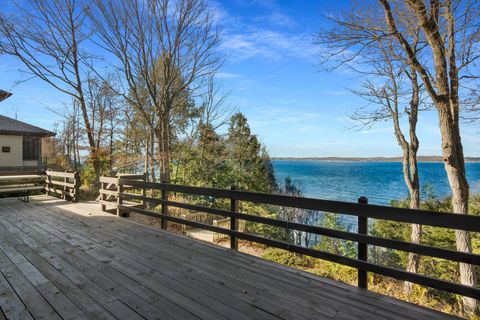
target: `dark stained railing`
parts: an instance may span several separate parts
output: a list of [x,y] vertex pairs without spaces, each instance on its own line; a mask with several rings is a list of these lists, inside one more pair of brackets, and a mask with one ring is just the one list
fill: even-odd
[[[407,281],[452,293],[479,299],[480,289],[460,284],[373,263],[368,261],[368,245],[392,249],[480,266],[480,255],[464,252],[368,235],[368,218],[378,219],[476,232],[480,232],[480,217],[476,216],[420,210],[414,210],[368,204],[365,198],[360,198],[358,203],[353,203],[270,194],[263,194],[244,191],[185,186],[162,183],[145,182],[142,178],[134,176],[130,178],[114,177],[101,177],[102,186],[111,186],[100,190],[102,208],[109,204],[113,205],[119,216],[124,212],[133,212],[162,219],[162,228],[166,229],[168,221],[227,235],[231,237],[231,248],[237,249],[237,238],[341,264],[358,269],[358,285],[367,289],[367,271],[400,280]],[[238,212],[238,205],[242,201],[350,215],[358,217],[358,233],[343,231],[264,217]],[[268,238],[254,234],[238,231],[236,227],[238,224],[237,219],[292,230],[296,230],[351,241],[358,242],[358,257],[353,258]],[[229,217],[231,220],[230,229],[223,228],[174,216],[168,215],[168,206]],[[227,199],[231,202],[230,210],[226,210],[170,200],[167,193],[179,193]],[[124,200],[129,201],[133,200],[162,206],[161,212],[152,211],[143,207],[124,204]],[[161,190],[161,198],[146,196],[145,190]],[[142,190],[142,194],[136,194],[128,191],[133,189]],[[107,196],[113,197],[114,202],[105,200]]]

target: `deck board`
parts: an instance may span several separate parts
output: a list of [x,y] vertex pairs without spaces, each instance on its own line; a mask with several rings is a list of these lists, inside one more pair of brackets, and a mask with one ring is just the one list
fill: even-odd
[[98,205],[91,203],[72,204],[44,196],[39,196],[26,203],[12,199],[0,199],[0,320],[3,315],[9,319],[239,319],[454,319],[454,317],[309,274],[251,256],[170,233],[101,212]]

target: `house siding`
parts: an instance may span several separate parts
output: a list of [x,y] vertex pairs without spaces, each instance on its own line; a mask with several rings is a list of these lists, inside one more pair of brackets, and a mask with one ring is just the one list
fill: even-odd
[[27,160],[23,161],[23,166],[30,167],[38,166],[38,160]]
[[[0,167],[17,166],[23,166],[23,140],[22,136],[18,135],[0,135]],[[10,153],[3,153],[1,147],[4,146],[10,147]]]

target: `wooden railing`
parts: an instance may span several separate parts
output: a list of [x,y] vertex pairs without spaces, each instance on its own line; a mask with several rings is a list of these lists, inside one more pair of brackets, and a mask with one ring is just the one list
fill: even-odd
[[80,178],[78,172],[59,172],[47,170],[45,174],[45,186],[44,188],[47,195],[51,193],[58,195],[60,195],[63,199],[72,201],[73,202],[79,202]]
[[[115,190],[100,190],[102,195],[112,194],[116,198],[114,206],[119,216],[123,212],[134,212],[152,217],[160,218],[164,229],[169,221],[211,231],[229,236],[231,249],[238,249],[238,239],[241,239],[337,263],[358,269],[358,287],[367,288],[367,273],[369,272],[430,287],[452,293],[479,299],[480,289],[399,269],[373,263],[368,260],[368,246],[375,246],[476,265],[480,266],[480,255],[464,252],[368,235],[368,218],[462,230],[473,232],[480,232],[480,217],[477,216],[419,210],[414,210],[368,204],[366,198],[360,198],[358,203],[353,203],[278,195],[229,190],[147,182],[140,180],[102,177],[101,182],[115,184]],[[258,216],[239,212],[239,201],[241,201],[327,212],[354,216],[358,218],[358,232],[349,232]],[[243,220],[291,230],[296,230],[351,241],[358,243],[357,259],[269,238],[259,235],[238,231],[238,220]],[[168,214],[168,206],[228,217],[230,221],[230,229],[188,220]],[[187,203],[169,200],[168,193],[178,193],[216,198],[230,199],[230,210],[225,210]],[[161,213],[136,206],[127,206],[123,204],[124,200],[161,205]],[[161,191],[161,198],[146,196],[146,190]],[[141,190],[141,193],[126,192],[133,189]]]
[[[214,219],[212,223],[212,225],[218,227],[226,229],[231,229],[231,220],[228,218],[224,219]],[[225,234],[215,232],[213,235],[213,242],[218,242],[228,238],[229,236]],[[242,220],[238,221],[238,231],[243,232],[245,231],[245,220]]]
[[0,193],[12,195],[16,195],[28,202],[29,195],[33,192],[45,192],[47,195],[52,193],[56,195],[60,195],[63,199],[78,202],[79,198],[80,180],[79,176],[77,172],[57,172],[49,170],[41,174],[21,174],[5,176],[0,176]]
[[18,198],[23,200],[27,202],[30,201],[28,195],[32,192],[37,192],[42,191],[46,188],[43,183],[43,175],[11,175],[9,176],[0,176],[0,194],[9,196],[14,195],[18,196]]
[[[145,174],[130,174],[120,173],[115,177],[100,177],[100,182],[101,188],[99,191],[99,195],[96,200],[101,204],[102,211],[107,211],[107,205],[113,205],[117,215],[120,215],[120,211],[117,207],[117,204],[123,204],[122,198],[118,197],[118,193],[126,190],[131,189],[127,184],[120,185],[118,182],[120,178],[124,181],[135,181],[145,182],[146,176]],[[145,187],[142,190],[142,195],[145,196]]]

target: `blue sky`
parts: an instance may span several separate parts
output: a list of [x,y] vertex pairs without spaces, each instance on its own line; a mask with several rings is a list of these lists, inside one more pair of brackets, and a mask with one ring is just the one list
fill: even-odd
[[[401,151],[397,144],[389,123],[380,123],[368,130],[356,131],[351,129],[353,124],[347,116],[357,108],[366,105],[364,101],[350,93],[348,88],[354,88],[361,80],[354,74],[344,69],[328,73],[320,71],[317,48],[311,44],[314,36],[324,22],[322,15],[342,9],[348,1],[329,1],[215,0],[211,4],[223,29],[222,51],[228,57],[218,76],[232,107],[246,114],[253,131],[267,147],[272,156],[400,156]],[[16,81],[26,78],[18,71],[19,65],[11,58],[0,55],[0,88],[13,91],[14,96],[0,104],[0,114],[14,116],[16,112],[19,119],[51,130],[59,117],[47,108],[62,109],[64,103],[70,101],[67,97],[39,81],[31,80],[14,85]],[[431,111],[421,114],[419,122],[420,155],[440,155],[440,136],[435,112]],[[461,127],[466,156],[480,156],[480,134],[478,129],[471,125]]]

